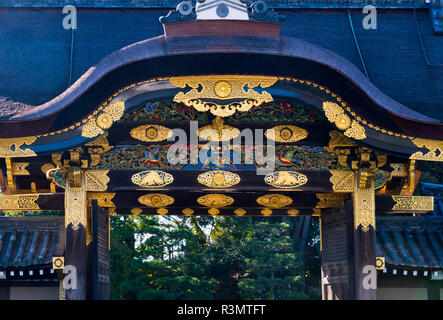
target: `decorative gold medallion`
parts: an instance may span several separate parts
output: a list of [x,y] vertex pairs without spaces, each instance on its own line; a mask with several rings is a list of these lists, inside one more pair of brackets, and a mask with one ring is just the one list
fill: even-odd
[[281,126],[276,126],[272,128],[265,131],[265,136],[269,139],[278,142],[287,143],[291,143],[299,141],[304,139],[308,137],[308,132],[304,129],[291,125],[279,125]]
[[293,216],[297,216],[299,214],[299,210],[295,209],[290,209],[287,211],[288,215]]
[[131,179],[134,184],[144,187],[153,188],[160,188],[170,184],[175,180],[172,175],[168,173],[162,171],[154,170],[147,170],[133,175]]
[[267,216],[271,215],[273,212],[271,209],[267,208],[263,209],[262,208],[261,213],[262,215]]
[[131,130],[130,135],[135,139],[146,142],[157,142],[164,141],[172,137],[173,131],[166,127],[158,125],[142,125]]
[[208,211],[208,213],[212,216],[217,216],[220,212],[220,210],[216,208],[210,208]]
[[198,198],[197,201],[199,204],[207,207],[218,208],[220,208],[232,205],[234,203],[234,199],[232,197],[222,194],[209,194]]
[[284,195],[276,194],[267,194],[269,195],[262,196],[257,199],[257,202],[259,205],[271,208],[281,208],[286,207],[292,204],[293,202],[292,198],[289,197]]
[[213,188],[227,188],[236,185],[240,182],[240,176],[234,173],[227,171],[218,170],[214,170],[200,174],[197,179],[199,183],[208,187]]
[[190,208],[186,208],[182,210],[182,213],[186,216],[192,216],[194,212],[194,210]]
[[300,187],[308,182],[308,178],[304,175],[295,171],[278,171],[273,173],[266,175],[264,180],[266,184],[273,186],[277,188],[291,188],[289,189]]
[[168,206],[174,203],[175,199],[171,197],[163,194],[153,193],[154,194],[149,194],[139,197],[138,200],[141,204],[143,204],[149,207],[153,207],[157,208],[164,207]]
[[386,267],[385,261],[385,257],[376,257],[376,270],[384,270]]
[[[248,76],[228,75],[224,76],[216,75],[210,76],[195,76],[175,77],[170,79],[171,83],[177,87],[182,88],[191,87],[192,89],[185,93],[181,92],[174,97],[174,101],[182,103],[201,112],[205,112],[209,111],[216,116],[223,117],[231,116],[236,112],[247,112],[254,106],[258,106],[263,103],[273,101],[272,96],[264,90],[260,93],[254,90],[256,87],[267,88],[276,83],[278,79],[276,77],[258,76]],[[225,104],[221,104],[223,100],[227,100]]]
[[140,208],[133,208],[129,211],[134,215],[139,215],[144,211]]
[[235,210],[234,213],[238,216],[242,216],[246,214],[246,210],[242,209],[243,208],[239,208]]
[[125,110],[125,106],[124,102],[116,102],[105,107],[101,113],[94,117],[90,117],[88,121],[84,125],[82,129],[82,136],[88,138],[92,138],[96,137],[105,133],[104,129],[105,130],[110,128],[116,121],[120,120],[123,115]]
[[357,140],[361,140],[366,138],[365,128],[359,124],[356,120],[351,120],[347,114],[346,116],[344,109],[337,104],[332,102],[323,102],[323,109],[327,118],[330,122],[335,124],[339,129],[345,131],[344,134],[346,136]]
[[158,210],[157,208],[157,213],[161,215],[166,215],[168,213],[168,209],[164,208],[159,208]]

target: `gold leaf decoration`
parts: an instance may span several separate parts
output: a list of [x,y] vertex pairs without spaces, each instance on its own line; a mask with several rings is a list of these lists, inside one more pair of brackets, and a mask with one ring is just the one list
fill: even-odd
[[216,208],[212,208],[208,210],[208,213],[212,216],[217,216],[220,212],[220,210]]
[[297,216],[299,214],[299,210],[295,209],[290,209],[287,211],[288,215],[293,216]]
[[92,200],[97,200],[98,207],[99,206],[105,208],[115,208],[115,205],[112,200],[115,196],[117,194],[113,193],[92,192],[88,192],[87,197],[88,201],[88,205],[91,206],[92,204]]
[[278,142],[287,143],[291,143],[299,141],[304,139],[308,137],[308,133],[306,130],[296,126],[290,125],[279,125],[281,126],[276,126],[272,128],[265,131],[265,136],[269,139]]
[[269,195],[262,196],[257,199],[257,202],[259,205],[271,208],[281,208],[286,207],[292,204],[293,202],[292,198],[289,197],[284,195],[276,194],[267,194]]
[[143,211],[142,209],[138,208],[133,208],[129,211],[134,215],[140,215]]
[[129,134],[135,139],[146,142],[157,142],[164,141],[172,137],[173,131],[166,127],[158,125],[144,125],[132,129]]
[[235,210],[234,213],[238,216],[242,216],[246,214],[246,210],[242,209],[243,208],[239,208]]
[[34,210],[40,210],[39,206],[36,202],[40,196],[38,194],[34,195],[27,195],[23,194],[17,195],[10,195],[0,194],[0,210],[11,211]]
[[25,163],[21,162],[20,163],[16,162],[18,163],[12,163],[12,175],[17,176],[26,176],[30,175],[29,171],[26,169],[29,165],[29,163]]
[[145,205],[149,207],[153,207],[157,208],[164,207],[168,206],[174,203],[175,199],[170,196],[164,195],[165,194],[152,193],[154,194],[149,194],[142,196],[138,198],[138,202]]
[[162,171],[154,170],[148,170],[136,174],[132,176],[131,181],[135,184],[143,187],[154,188],[159,188],[170,184],[175,180],[171,174]]
[[340,193],[317,193],[316,195],[319,200],[319,201],[316,206],[316,208],[334,208],[342,206],[344,204],[344,200],[347,198],[346,194]]
[[267,208],[263,209],[262,208],[261,213],[262,215],[267,216],[271,215],[273,212],[271,209]]
[[227,171],[217,170],[213,170],[215,171],[206,172],[199,175],[197,179],[199,183],[208,187],[213,188],[227,188],[236,185],[241,181],[240,176],[234,173]]
[[439,161],[439,162],[443,161],[443,141],[435,140],[431,140],[416,138],[411,141],[418,147],[423,148],[429,150],[425,155],[422,151],[418,151],[411,155],[410,159],[416,160]]
[[92,138],[96,137],[105,133],[104,129],[105,130],[110,128],[116,121],[120,120],[123,115],[125,110],[125,106],[124,102],[117,102],[107,106],[103,109],[101,113],[94,117],[90,117],[88,121],[84,125],[82,129],[82,136],[88,138]]
[[223,119],[219,117],[213,120],[213,124],[211,125],[200,128],[197,133],[199,137],[205,140],[210,141],[229,141],[239,136],[240,134],[240,130],[231,126],[225,125]]
[[332,176],[331,175],[330,182],[332,183],[333,187],[333,191],[338,192],[352,192],[354,189],[354,172],[352,171],[340,170],[329,170]]
[[295,171],[276,171],[278,172],[271,173],[266,175],[264,180],[266,184],[270,185],[277,188],[291,188],[289,189],[300,187],[308,182],[308,178],[304,175]]
[[207,207],[220,208],[232,205],[234,203],[234,199],[232,197],[222,194],[209,194],[198,198],[197,201],[199,204]]
[[105,191],[107,190],[107,186],[110,180],[110,178],[106,175],[108,174],[110,170],[86,170],[85,173],[86,187],[87,191]]
[[182,210],[182,213],[186,216],[192,216],[194,214],[194,210],[190,208],[186,208]]
[[41,170],[44,174],[46,177],[47,172],[52,169],[55,169],[55,166],[54,165],[50,163],[46,163],[41,166]]
[[[225,117],[233,115],[236,111],[243,112],[247,112],[254,106],[258,106],[266,102],[272,102],[273,98],[268,92],[264,91],[260,93],[254,90],[256,87],[266,88],[270,87],[278,80],[276,77],[258,76],[249,76],[227,75],[225,76],[213,75],[211,76],[195,76],[175,77],[170,79],[171,83],[177,87],[182,88],[191,87],[192,89],[185,93],[180,91],[174,98],[175,102],[183,103],[188,106],[192,107],[201,112],[205,112],[209,111],[216,116]],[[228,100],[225,104],[222,100]]]
[[164,208],[159,208],[158,210],[157,208],[157,213],[161,215],[166,215],[168,213],[168,209]]
[[23,157],[29,157],[36,156],[35,152],[28,148],[23,149],[22,146],[25,145],[30,145],[34,143],[37,137],[21,137],[19,138],[12,138],[0,139],[0,157],[4,158]]
[[361,140],[366,138],[365,128],[359,124],[356,120],[351,120],[347,114],[345,113],[344,109],[337,104],[332,102],[323,102],[323,109],[327,118],[330,122],[335,124],[339,129],[345,131],[344,135],[350,138],[353,138],[357,140]]
[[392,196],[392,199],[396,202],[392,209],[392,210],[405,211],[434,211],[434,197],[430,196]]

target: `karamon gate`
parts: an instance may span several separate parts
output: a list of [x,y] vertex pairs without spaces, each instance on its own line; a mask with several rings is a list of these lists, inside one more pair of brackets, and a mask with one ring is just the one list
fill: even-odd
[[[66,234],[65,266],[74,265],[77,271],[77,289],[66,290],[66,299],[109,298],[109,216],[115,214],[156,215],[319,216],[321,221],[322,286],[324,299],[375,299],[376,289],[364,286],[365,266],[375,266],[375,212],[425,213],[433,210],[433,198],[412,196],[424,161],[443,161],[443,132],[441,124],[400,104],[382,93],[351,63],[328,50],[294,38],[280,36],[279,21],[179,19],[188,16],[177,10],[162,19],[166,34],[130,46],[109,55],[88,71],[63,94],[46,103],[15,115],[11,120],[0,123],[0,156],[4,164],[0,209],[6,211],[31,211],[64,210]],[[264,14],[273,18],[273,11]]]

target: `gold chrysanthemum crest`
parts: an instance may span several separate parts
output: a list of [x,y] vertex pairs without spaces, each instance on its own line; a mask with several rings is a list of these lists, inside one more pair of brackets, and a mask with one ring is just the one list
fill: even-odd
[[199,183],[206,186],[210,188],[226,188],[231,187],[238,184],[241,180],[239,175],[228,171],[218,170],[213,170],[215,171],[206,172],[199,175],[197,179]]

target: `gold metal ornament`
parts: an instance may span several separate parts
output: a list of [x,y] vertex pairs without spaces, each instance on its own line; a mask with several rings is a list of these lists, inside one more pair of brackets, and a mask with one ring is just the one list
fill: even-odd
[[87,197],[88,201],[88,205],[91,206],[92,204],[92,200],[97,200],[97,204],[99,207],[106,208],[115,208],[115,205],[112,201],[116,194],[114,193],[91,192],[90,192],[88,192]]
[[153,207],[157,208],[164,207],[168,206],[174,203],[175,201],[173,197],[162,194],[154,193],[153,194],[149,194],[142,196],[138,198],[138,202],[145,205],[149,207]]
[[157,125],[142,125],[131,130],[130,135],[135,139],[146,142],[158,142],[167,140],[173,136],[173,130],[163,126]]
[[159,208],[158,210],[157,208],[157,213],[161,215],[166,215],[168,213],[168,209],[164,208]]
[[20,137],[18,138],[12,138],[0,139],[0,158],[29,157],[36,156],[35,152],[28,148],[21,148],[25,145],[30,145],[34,143],[37,137]]
[[160,188],[170,184],[175,180],[171,174],[162,171],[154,170],[148,170],[136,174],[132,176],[131,181],[135,184],[143,187],[152,188]]
[[296,126],[290,125],[279,125],[281,126],[276,126],[272,128],[265,131],[265,136],[269,139],[278,142],[287,143],[291,143],[299,141],[304,139],[308,137],[308,133],[307,130],[301,128]]
[[332,183],[333,187],[333,191],[338,192],[352,192],[354,189],[354,172],[352,171],[340,170],[329,170],[332,176],[331,175],[330,182]]
[[271,208],[281,208],[286,207],[292,204],[293,202],[292,198],[288,197],[288,196],[277,194],[267,194],[269,195],[262,196],[258,198],[257,197],[257,202],[259,205]]
[[98,136],[104,134],[106,129],[108,129],[123,116],[125,110],[125,106],[124,102],[116,102],[105,107],[97,116],[89,118],[89,119],[84,125],[82,129],[82,136],[88,138],[93,138]]
[[216,170],[203,173],[198,176],[197,181],[201,184],[206,186],[210,188],[226,188],[231,187],[238,184],[241,180],[239,175],[228,171]]
[[323,102],[323,109],[327,118],[330,122],[335,124],[339,129],[345,131],[344,134],[346,136],[357,140],[361,140],[366,138],[365,128],[359,124],[356,120],[352,120],[345,113],[344,109],[337,104],[333,102]]
[[262,208],[261,213],[262,215],[267,216],[271,215],[273,212],[271,209],[267,208],[263,209]]
[[295,209],[290,209],[287,211],[288,215],[293,216],[297,216],[299,214],[299,210]]
[[52,170],[50,169],[55,169],[55,166],[54,165],[50,163],[45,163],[47,164],[43,164],[41,167],[41,170],[44,174],[46,176],[47,171]]
[[346,198],[346,194],[342,193],[317,193],[316,195],[319,200],[315,208],[335,208],[339,207],[343,205]]
[[26,169],[29,165],[29,163],[25,163],[21,162],[20,163],[16,162],[18,163],[12,163],[12,175],[17,176],[29,176],[30,174],[28,170]]
[[175,102],[183,103],[188,106],[192,107],[201,112],[205,112],[209,111],[216,116],[225,117],[233,115],[236,111],[243,112],[247,112],[254,106],[258,106],[266,102],[272,102],[274,98],[267,92],[263,90],[261,94],[253,89],[260,87],[263,89],[270,87],[279,80],[275,77],[262,76],[212,75],[210,76],[195,76],[175,77],[170,79],[171,83],[177,87],[182,88],[191,87],[192,89],[185,93],[180,91],[174,98]]
[[417,147],[424,148],[430,151],[426,153],[421,152],[423,151],[418,151],[411,155],[410,159],[416,160],[439,161],[439,162],[443,161],[443,141],[423,139],[419,138],[416,138],[411,140]]
[[33,211],[40,210],[39,206],[36,202],[40,196],[37,194],[28,194],[10,195],[0,194],[0,210],[9,211],[20,211],[24,210]]
[[182,210],[182,213],[186,216],[192,216],[194,214],[194,210],[190,208],[186,208]]
[[231,205],[234,203],[234,199],[232,197],[222,194],[209,194],[198,198],[197,201],[199,204],[207,207],[218,208],[226,207]]
[[73,187],[70,183],[66,183],[65,194],[65,229],[71,224],[73,230],[78,230],[81,224],[86,230],[87,224],[87,194],[85,184],[85,179],[81,176],[84,174],[80,172],[80,187]]
[[133,208],[129,211],[134,215],[140,215],[143,211],[142,209],[138,208]]
[[393,206],[392,210],[397,211],[434,211],[434,197],[430,196],[392,196],[392,199],[397,203]]
[[208,141],[229,141],[239,136],[241,131],[238,129],[224,124],[224,120],[222,118],[218,117],[213,120],[213,124],[211,125],[200,128],[197,132],[197,135],[201,138]]
[[208,211],[208,213],[212,216],[217,216],[220,212],[220,210],[216,208],[210,208]]
[[239,208],[234,211],[235,215],[240,216],[242,216],[246,214],[246,210],[242,209],[243,208]]
[[308,178],[303,174],[299,173],[295,171],[277,171],[266,175],[264,179],[265,183],[274,187],[279,188],[287,188],[291,189],[300,187],[308,182]]
[[105,191],[107,190],[107,186],[110,180],[111,179],[107,176],[110,170],[86,170],[85,173],[86,187],[87,191]]
[[398,163],[391,163],[390,165],[393,169],[390,174],[391,174],[391,177],[407,177],[408,175],[408,164]]
[[362,231],[366,232],[369,231],[369,227],[372,226],[375,231],[376,226],[375,221],[375,196],[374,181],[373,177],[368,178],[369,186],[364,189],[359,188],[359,178],[357,174],[355,177],[354,191],[352,195],[353,200],[354,216],[354,227],[355,231],[360,225],[362,227]]

